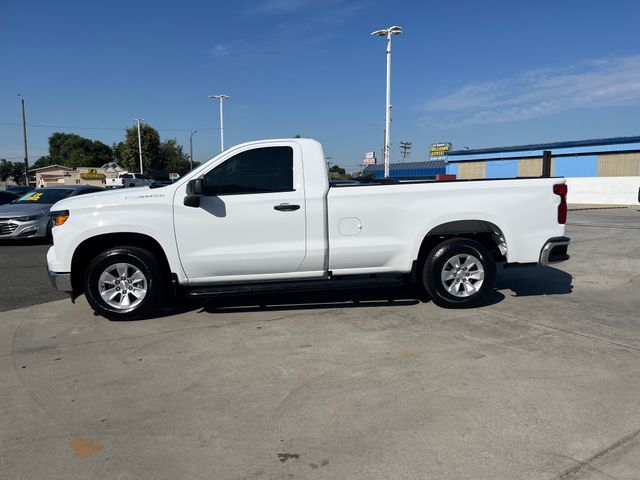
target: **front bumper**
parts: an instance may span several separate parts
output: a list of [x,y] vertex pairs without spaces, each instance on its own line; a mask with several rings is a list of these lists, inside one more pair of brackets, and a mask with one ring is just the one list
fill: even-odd
[[49,220],[48,216],[34,220],[24,221],[20,221],[13,219],[0,219],[0,240],[15,240],[31,238],[41,238],[46,237]]
[[52,284],[57,290],[69,293],[73,292],[71,281],[71,273],[65,273],[53,272],[48,270],[49,279]]
[[571,238],[567,237],[555,237],[548,240],[543,247],[540,254],[539,263],[543,265],[564,261],[570,258],[567,253]]

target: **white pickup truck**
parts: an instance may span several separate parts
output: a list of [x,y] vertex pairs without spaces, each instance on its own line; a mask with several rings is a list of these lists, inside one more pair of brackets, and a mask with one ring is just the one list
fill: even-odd
[[361,184],[330,187],[325,159],[320,143],[310,139],[284,139],[245,143],[225,151],[167,187],[105,192],[62,200],[51,208],[54,244],[46,254],[51,281],[58,289],[72,293],[72,300],[83,292],[95,312],[114,319],[132,319],[150,315],[170,293],[197,298],[251,292],[296,291],[317,288],[343,288],[401,278],[411,280],[441,307],[477,306],[493,288],[497,261],[512,264],[542,264],[566,260],[569,239],[564,236],[567,208],[565,179],[559,178]]
[[135,187],[148,186],[154,183],[154,180],[147,177],[143,174],[139,173],[120,173],[117,177],[109,178],[105,179],[105,188],[120,188]]

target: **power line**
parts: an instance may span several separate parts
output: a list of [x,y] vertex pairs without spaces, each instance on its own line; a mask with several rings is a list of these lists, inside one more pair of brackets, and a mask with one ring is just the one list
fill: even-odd
[[[58,125],[29,124],[28,124],[27,125],[28,127],[33,128],[79,129],[84,130],[120,131],[122,131],[129,127],[122,127],[118,128],[110,127],[84,127],[80,126]],[[194,128],[155,128],[159,131],[182,131],[189,132]],[[0,126],[20,126],[23,124],[6,122],[0,122]],[[203,127],[194,127],[195,129],[204,130],[219,130],[219,128]]]

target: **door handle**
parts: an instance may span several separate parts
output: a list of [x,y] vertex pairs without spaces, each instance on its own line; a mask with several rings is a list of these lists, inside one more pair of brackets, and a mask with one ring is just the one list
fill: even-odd
[[294,211],[300,209],[300,205],[282,203],[282,204],[274,206],[274,209],[280,211]]

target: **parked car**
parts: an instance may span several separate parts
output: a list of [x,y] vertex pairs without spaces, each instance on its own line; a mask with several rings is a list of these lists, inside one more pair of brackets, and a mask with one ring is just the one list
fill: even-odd
[[0,205],[3,205],[8,203],[19,198],[20,195],[10,191],[0,191]]
[[8,191],[16,194],[20,196],[25,194],[30,191],[31,191],[35,188],[29,185],[14,185],[6,188],[6,191]]
[[7,204],[0,206],[0,240],[8,239],[13,240],[22,239],[45,238],[51,235],[50,209],[52,205],[64,198],[104,191],[104,188],[81,185],[60,185],[62,186],[40,188],[29,192]]
[[138,173],[120,173],[117,177],[113,178],[107,178],[105,181],[105,187],[109,189],[114,188],[119,188],[134,187],[147,186],[153,184],[154,180],[145,176],[145,175]]
[[412,281],[440,307],[459,308],[478,305],[492,292],[497,261],[513,265],[551,263],[568,259],[567,250],[570,239],[564,236],[567,211],[565,178],[549,178],[376,184],[330,187],[322,145],[311,139],[283,139],[247,143],[231,148],[162,189],[131,192],[115,191],[91,197],[64,199],[52,207],[53,245],[46,254],[50,278],[58,289],[71,292],[73,299],[83,292],[94,311],[113,319],[129,319],[151,315],[170,291],[193,298],[253,292],[296,291],[318,288],[347,288],[385,281]]

